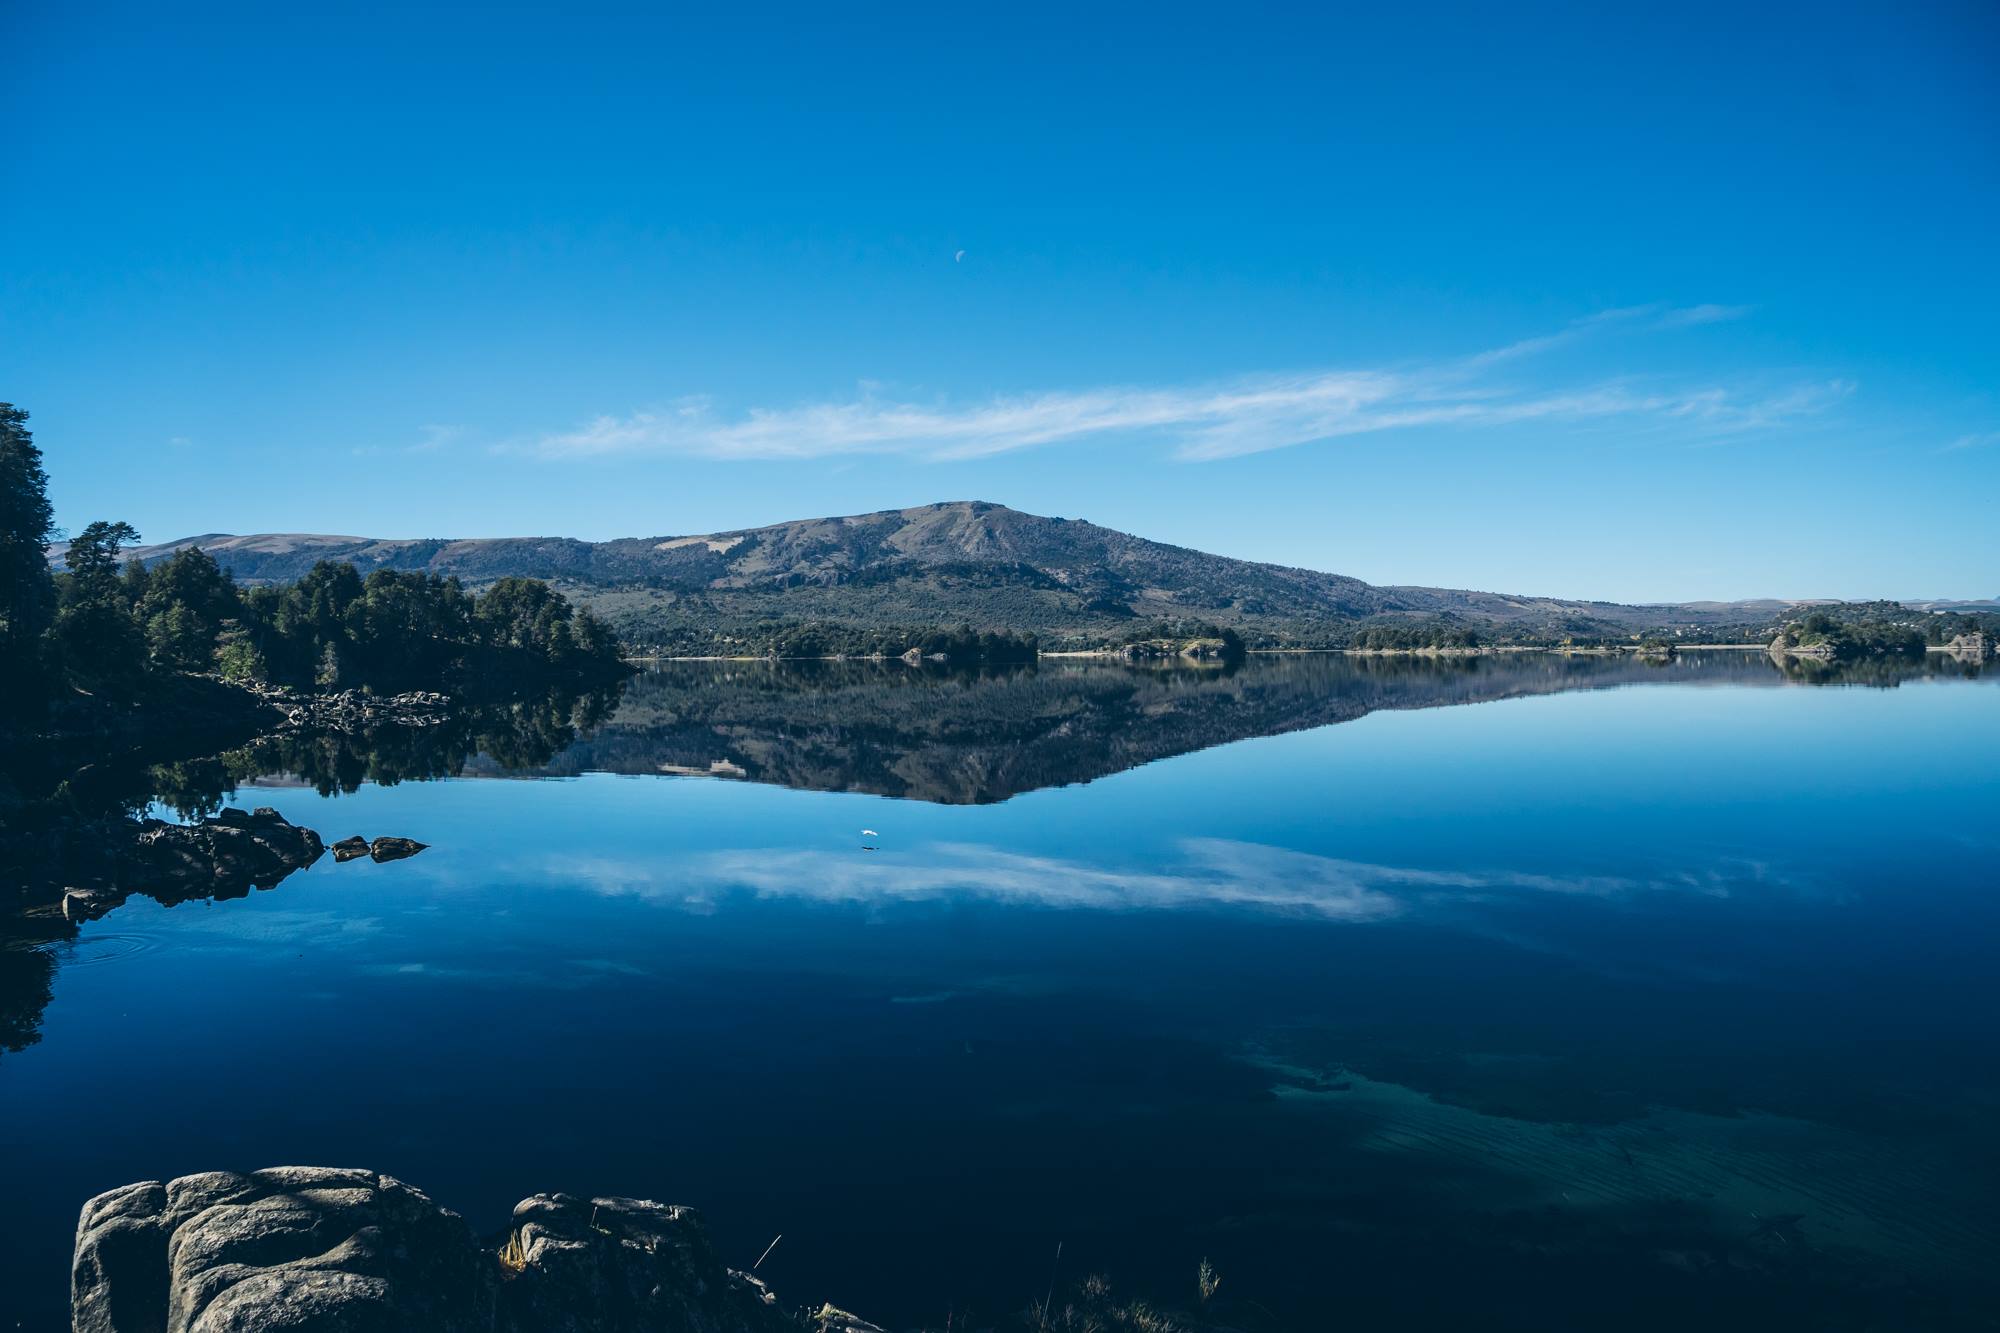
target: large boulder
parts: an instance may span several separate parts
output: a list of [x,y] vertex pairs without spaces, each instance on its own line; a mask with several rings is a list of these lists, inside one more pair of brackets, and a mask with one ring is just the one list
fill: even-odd
[[90,1201],[80,1217],[72,1275],[72,1316],[75,1333],[248,1333],[253,1330],[373,1333],[410,1329],[485,1333],[493,1327],[492,1270],[463,1220],[395,1178],[370,1171],[293,1167],[239,1174],[216,1172],[130,1186]]

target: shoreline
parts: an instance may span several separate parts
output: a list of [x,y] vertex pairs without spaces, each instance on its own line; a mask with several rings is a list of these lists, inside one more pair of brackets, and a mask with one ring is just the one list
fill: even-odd
[[[1364,649],[1342,648],[1246,648],[1245,656],[1287,656],[1332,655],[1363,657],[1469,657],[1534,654],[1603,656],[1648,655],[1637,646],[1494,645],[1470,648]],[[729,662],[752,663],[793,662],[826,662],[909,663],[900,655],[818,655],[814,656],[631,654],[620,659],[631,664],[671,662]],[[1119,649],[1042,650],[1035,660],[1131,660]],[[1758,643],[1672,645],[1674,652],[1725,651],[1768,652],[1769,644]],[[961,664],[992,666],[1026,665],[1022,662]],[[1949,652],[1943,645],[1927,645],[1927,652]],[[1177,657],[1138,660],[1143,661],[1180,661]],[[1191,658],[1186,661],[1214,662],[1218,660]]]

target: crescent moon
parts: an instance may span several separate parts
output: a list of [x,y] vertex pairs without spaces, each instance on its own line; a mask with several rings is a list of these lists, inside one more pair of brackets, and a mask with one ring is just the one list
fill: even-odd
[[955,253],[954,262],[961,262],[966,252],[962,248]]

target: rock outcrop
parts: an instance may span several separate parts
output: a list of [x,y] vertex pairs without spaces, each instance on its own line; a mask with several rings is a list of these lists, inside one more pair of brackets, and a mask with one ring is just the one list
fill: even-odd
[[333,1333],[402,1329],[463,1333],[490,1328],[494,1283],[464,1220],[392,1177],[368,1171],[280,1167],[245,1175],[217,1172],[131,1185],[91,1200],[80,1216],[72,1274],[72,1324],[77,1333],[249,1333],[253,1330],[310,1329]]
[[374,839],[369,846],[368,852],[372,860],[378,863],[407,858],[425,850],[428,845],[405,837],[382,836]]
[[825,1327],[880,1333],[860,1320],[788,1313],[759,1279],[724,1266],[694,1210],[642,1200],[536,1195],[516,1206],[511,1230],[497,1251],[478,1242],[462,1219],[396,1178],[371,1171],[294,1167],[240,1174],[218,1172],[130,1185],[94,1198],[81,1210],[72,1271],[72,1320],[75,1333],[237,1333],[276,1329],[339,1333],[790,1333]]
[[280,686],[254,685],[248,687],[258,698],[277,709],[288,729],[345,732],[367,731],[383,725],[420,726],[440,725],[449,719],[453,706],[449,696],[432,691],[416,691],[390,695],[379,695],[352,689],[334,692],[306,693]]
[[686,1330],[690,1333],[796,1333],[801,1324],[779,1308],[773,1295],[758,1278],[726,1268],[714,1252],[705,1228],[693,1209],[625,1198],[581,1199],[561,1194],[544,1194],[524,1199],[514,1211],[512,1232],[499,1257],[505,1281],[500,1301],[505,1327],[551,1333],[609,1333],[626,1330]]
[[99,851],[103,863],[90,883],[71,888],[64,898],[64,912],[71,920],[96,919],[138,892],[169,905],[197,898],[234,898],[246,896],[252,888],[270,889],[290,874],[315,862],[325,849],[314,830],[292,825],[271,806],[249,811],[230,806],[208,820],[182,825],[156,819],[103,821]]

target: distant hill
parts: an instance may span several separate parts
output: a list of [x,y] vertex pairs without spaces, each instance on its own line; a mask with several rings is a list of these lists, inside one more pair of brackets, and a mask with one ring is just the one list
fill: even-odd
[[1638,629],[1710,627],[1767,618],[1781,603],[1644,606],[1410,586],[1378,586],[1338,574],[1241,560],[1147,540],[1080,520],[1036,516],[991,503],[963,501],[705,534],[589,542],[564,538],[390,540],[320,534],[203,535],[132,551],[148,563],[198,544],[244,582],[295,580],[320,559],[348,560],[364,571],[387,568],[449,574],[475,585],[513,574],[564,584],[610,616],[628,638],[693,647],[749,635],[773,622],[899,625],[954,623],[1033,630],[1058,643],[1153,619],[1200,619],[1239,628],[1253,642],[1306,644],[1337,639],[1357,622],[1449,616],[1519,634],[1628,633]]

